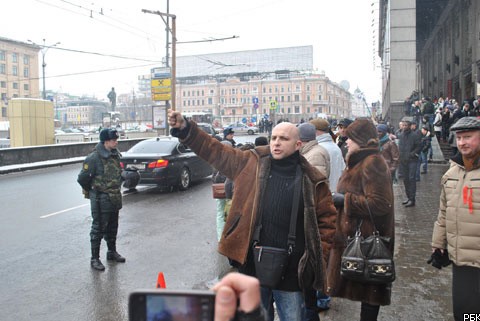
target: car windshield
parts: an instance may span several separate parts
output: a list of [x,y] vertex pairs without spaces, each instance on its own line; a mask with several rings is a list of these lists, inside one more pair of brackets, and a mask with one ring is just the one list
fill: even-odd
[[164,141],[150,140],[148,141],[143,141],[137,144],[131,148],[128,152],[133,153],[155,153],[170,154],[177,143],[176,141]]

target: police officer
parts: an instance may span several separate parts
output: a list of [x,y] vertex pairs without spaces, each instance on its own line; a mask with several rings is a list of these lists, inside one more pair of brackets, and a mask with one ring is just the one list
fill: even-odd
[[116,148],[118,144],[117,140],[119,137],[118,132],[114,129],[105,128],[101,130],[99,137],[100,141],[96,146],[93,152],[88,155],[78,176],[77,182],[81,185],[85,197],[90,199],[91,206],[92,222],[90,236],[92,257],[91,258],[91,267],[96,270],[103,271],[105,267],[99,259],[101,239],[104,238],[107,243],[108,251],[106,257],[108,261],[123,262],[127,260],[116,251],[116,240],[118,228],[118,223],[119,211],[122,207],[122,196],[120,190],[122,180],[121,175],[120,159],[121,155]]

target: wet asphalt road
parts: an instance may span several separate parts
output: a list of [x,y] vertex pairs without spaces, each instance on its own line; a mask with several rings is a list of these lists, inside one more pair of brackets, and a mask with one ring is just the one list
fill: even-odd
[[227,260],[216,253],[215,203],[211,196],[210,178],[197,183],[189,191],[168,193],[152,189],[124,196],[124,207],[121,211],[117,247],[119,252],[127,258],[126,264],[107,263],[105,259],[106,245],[102,244],[101,256],[107,271],[101,272],[94,271],[89,267],[90,257],[89,232],[91,223],[89,204],[82,196],[76,180],[80,164],[64,166],[0,176],[0,233],[2,241],[0,245],[0,321],[93,320],[127,320],[127,300],[129,292],[141,288],[155,288],[158,272],[164,272],[167,287],[178,289],[207,289],[219,275],[223,275],[228,268]]

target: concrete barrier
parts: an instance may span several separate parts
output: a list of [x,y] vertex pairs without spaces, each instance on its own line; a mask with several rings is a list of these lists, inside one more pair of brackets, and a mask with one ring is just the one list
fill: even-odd
[[[67,159],[84,156],[88,155],[94,148],[98,142],[84,142],[82,143],[58,144],[52,145],[36,146],[9,148],[0,149],[0,167],[3,166],[38,162],[61,159]],[[141,138],[119,140],[118,149],[122,152],[126,151],[140,141],[146,139],[146,136]]]

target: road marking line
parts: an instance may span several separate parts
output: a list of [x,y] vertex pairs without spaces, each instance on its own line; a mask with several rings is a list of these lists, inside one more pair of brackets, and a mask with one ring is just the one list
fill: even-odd
[[56,212],[48,214],[39,217],[42,218],[40,219],[46,218],[67,212],[73,210],[84,207],[90,205],[90,203],[86,203],[88,204],[85,204],[70,208]]

